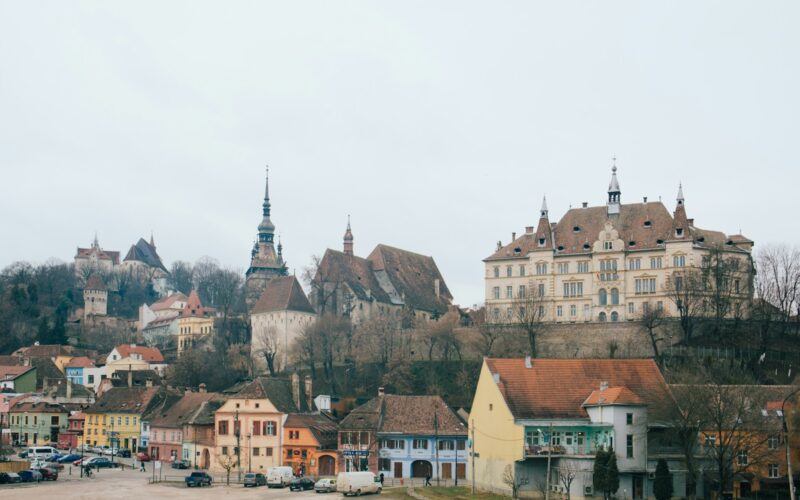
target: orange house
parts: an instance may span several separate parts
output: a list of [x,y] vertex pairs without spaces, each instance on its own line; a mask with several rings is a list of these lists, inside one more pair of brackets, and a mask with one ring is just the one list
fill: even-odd
[[336,476],[337,422],[330,414],[320,412],[316,413],[289,414],[284,425],[283,454],[283,465],[292,467],[296,474],[315,477]]

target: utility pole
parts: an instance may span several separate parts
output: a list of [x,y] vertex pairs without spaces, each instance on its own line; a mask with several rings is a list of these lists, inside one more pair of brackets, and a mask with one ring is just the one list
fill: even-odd
[[553,449],[552,446],[552,423],[550,423],[547,437],[548,449],[547,467],[546,474],[546,483],[545,500],[549,500],[550,494],[551,467],[551,458]]
[[234,431],[236,439],[236,445],[237,465],[238,477],[241,481],[241,472],[240,449],[240,438],[239,413],[236,409],[234,417]]
[[475,464],[475,433],[474,420],[473,418],[471,428],[471,453],[472,485],[472,495],[476,494]]
[[437,487],[441,486],[440,485],[440,475],[439,452],[438,447],[439,449],[438,426],[438,415],[434,409],[434,420],[435,442],[435,449],[436,475]]
[[800,389],[796,389],[784,398],[781,408],[782,425],[786,451],[787,471],[787,475],[789,484],[790,500],[796,500],[796,492],[795,492],[793,475],[791,461],[791,451],[787,421],[785,415],[785,407],[786,403],[789,399],[800,391]]

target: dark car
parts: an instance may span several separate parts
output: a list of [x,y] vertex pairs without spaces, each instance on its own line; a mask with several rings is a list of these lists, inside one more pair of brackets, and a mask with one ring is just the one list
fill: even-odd
[[244,477],[243,483],[244,487],[255,487],[262,486],[266,485],[266,477],[261,473],[247,473]]
[[173,462],[171,466],[174,469],[189,469],[191,465],[189,461],[187,460],[178,460],[174,462]]
[[58,479],[58,471],[54,469],[45,467],[45,468],[36,469],[42,474],[44,480],[50,480],[54,481]]
[[23,470],[18,473],[21,479],[21,482],[39,482],[43,479],[43,475],[37,470]]
[[76,454],[71,454],[60,457],[57,461],[59,463],[72,463],[80,459],[81,457],[80,455]]
[[205,486],[211,486],[212,482],[212,478],[208,473],[204,472],[193,472],[185,478],[185,482],[187,487],[198,486],[200,487]]
[[0,473],[0,484],[13,483],[17,483],[21,482],[21,477],[16,473],[7,473],[3,472],[5,473]]
[[46,462],[51,462],[53,463],[59,461],[59,459],[63,457],[64,455],[57,454],[53,454],[46,459]]
[[117,462],[112,462],[108,459],[104,457],[95,457],[88,461],[87,461],[85,465],[95,469],[106,468],[115,468],[120,466]]
[[306,477],[300,478],[294,478],[289,485],[290,491],[297,491],[310,490],[314,489],[314,481]]
[[27,458],[28,454],[28,451],[23,451],[18,454],[19,459],[20,458]]
[[118,457],[129,458],[131,457],[131,450],[126,448],[123,448],[118,450],[116,454]]

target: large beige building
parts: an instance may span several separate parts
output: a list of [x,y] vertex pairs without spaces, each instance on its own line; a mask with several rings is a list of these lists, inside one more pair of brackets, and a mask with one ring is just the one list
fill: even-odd
[[671,215],[663,203],[648,201],[646,197],[640,203],[622,204],[620,188],[614,165],[606,205],[590,207],[584,202],[580,208],[572,208],[556,223],[550,223],[546,200],[542,204],[538,226],[528,226],[521,236],[512,235],[512,241],[505,245],[498,243],[495,253],[485,259],[485,291],[488,322],[511,323],[522,317],[551,322],[612,322],[638,319],[650,308],[664,309],[666,315],[677,316],[678,310],[671,294],[677,284],[675,277],[708,264],[708,257],[713,248],[723,252],[724,256],[741,259],[741,275],[736,277],[731,286],[737,302],[731,310],[739,310],[752,295],[748,273],[752,266],[750,258],[753,242],[740,234],[728,236],[721,232],[701,229],[687,215],[681,186],[678,191],[675,209]]

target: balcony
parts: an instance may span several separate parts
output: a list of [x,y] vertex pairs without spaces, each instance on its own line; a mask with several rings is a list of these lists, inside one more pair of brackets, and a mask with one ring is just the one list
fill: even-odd
[[565,456],[594,456],[597,451],[597,446],[588,444],[580,445],[538,445],[524,444],[524,456],[527,458],[535,458],[540,457],[545,458],[548,456],[558,457]]

